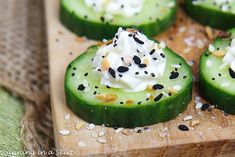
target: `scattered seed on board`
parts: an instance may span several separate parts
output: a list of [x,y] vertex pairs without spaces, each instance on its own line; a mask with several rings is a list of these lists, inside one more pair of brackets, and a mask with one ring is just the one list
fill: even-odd
[[105,132],[102,130],[98,132],[98,136],[100,137],[106,134],[105,133]]
[[178,128],[179,130],[184,131],[189,131],[189,128],[185,125],[179,125]]
[[119,128],[115,130],[115,134],[117,134],[123,131],[125,129],[123,128]]
[[106,143],[106,139],[99,137],[97,140],[97,142],[102,143],[100,144],[105,144]]
[[62,129],[64,130],[60,130],[59,132],[60,134],[65,136],[70,134],[70,131],[68,130]]
[[64,117],[65,120],[69,120],[70,118],[70,114],[68,113],[69,114],[65,114]]
[[91,130],[95,128],[95,125],[92,123],[88,125],[87,128],[89,130]]
[[193,116],[192,115],[188,115],[184,117],[183,120],[184,121],[188,121],[193,119]]
[[86,143],[83,141],[79,141],[78,144],[79,147],[86,147]]

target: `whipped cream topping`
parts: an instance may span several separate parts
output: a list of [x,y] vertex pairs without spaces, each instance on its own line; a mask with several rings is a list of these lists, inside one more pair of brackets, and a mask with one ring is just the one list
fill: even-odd
[[230,67],[234,72],[235,70],[235,37],[231,42],[230,46],[227,48],[227,51],[223,59],[223,65],[221,67],[231,66]]
[[157,83],[159,79],[163,76],[165,70],[166,64],[166,60],[163,49],[165,48],[165,44],[163,43],[158,44],[153,41],[148,39],[145,35],[140,32],[136,30],[130,29],[125,30],[120,27],[111,44],[100,46],[92,62],[94,70],[93,71],[98,74],[101,79],[100,84],[115,88],[118,88],[128,92],[133,92],[142,91],[146,89],[149,85],[153,85]]
[[142,9],[144,1],[145,0],[85,0],[85,4],[89,7],[91,7],[95,12],[104,14],[106,17],[107,18],[112,18],[114,14],[115,15],[123,15],[129,17],[133,16],[135,14],[139,13]]

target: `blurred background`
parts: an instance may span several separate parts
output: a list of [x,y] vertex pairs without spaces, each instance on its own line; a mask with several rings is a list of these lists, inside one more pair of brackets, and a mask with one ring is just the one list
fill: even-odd
[[[49,100],[48,65],[47,51],[43,5],[43,0],[0,0],[0,156],[26,156],[22,154],[32,155],[33,151],[44,151],[53,150],[54,144]],[[19,153],[24,150],[28,150],[28,152],[20,154],[13,154],[15,153]]]

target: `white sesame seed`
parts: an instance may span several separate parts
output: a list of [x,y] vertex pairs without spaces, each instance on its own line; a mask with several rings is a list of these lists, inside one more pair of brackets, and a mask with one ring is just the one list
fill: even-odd
[[99,143],[104,144],[106,143],[106,139],[99,137],[97,140]]
[[106,134],[105,133],[105,132],[102,130],[98,132],[98,136],[100,137]]
[[117,134],[123,131],[124,128],[119,128],[115,130],[115,134]]
[[64,117],[65,120],[69,120],[70,118],[70,114],[68,113],[69,114],[65,114]]
[[212,62],[208,59],[206,62],[206,66],[209,67],[210,67],[212,66]]
[[192,115],[188,115],[184,117],[183,120],[184,121],[188,121],[193,119],[193,116]]
[[95,127],[96,126],[92,123],[88,125],[87,129],[90,130],[94,129]]
[[195,106],[196,109],[200,109],[201,108],[203,104],[201,102],[197,102]]
[[79,147],[85,147],[86,145],[87,144],[83,141],[79,141],[78,144]]
[[70,134],[70,131],[68,130],[62,129],[64,130],[60,130],[59,132],[60,134],[65,136]]

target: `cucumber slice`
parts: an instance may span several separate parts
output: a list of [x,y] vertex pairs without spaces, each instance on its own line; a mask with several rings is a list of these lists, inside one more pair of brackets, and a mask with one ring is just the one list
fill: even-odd
[[185,0],[184,3],[184,7],[187,13],[194,19],[204,25],[208,25],[212,27],[224,30],[232,29],[235,25],[235,1],[231,1],[227,0],[228,1],[214,0]]
[[[168,62],[163,78],[159,80],[159,84],[154,85],[152,89],[139,92],[126,92],[122,90],[108,87],[100,85],[100,78],[93,76],[92,70],[92,59],[99,47],[95,46],[92,46],[84,53],[71,62],[67,68],[65,79],[65,92],[67,104],[71,110],[81,118],[89,122],[97,124],[103,124],[107,126],[118,127],[125,127],[130,128],[138,126],[148,125],[169,120],[176,117],[180,113],[186,109],[187,105],[191,100],[192,88],[192,73],[190,68],[183,58],[174,53],[168,48],[163,49]],[[106,96],[107,101],[99,100],[100,96]],[[175,89],[180,87],[182,89],[175,93]],[[151,94],[150,98],[148,94]]]
[[113,34],[115,34],[117,29],[121,26],[124,28],[131,27],[136,27],[140,30],[144,31],[146,35],[150,36],[154,36],[160,33],[168,28],[174,21],[176,17],[176,0],[166,0],[162,1],[158,0],[145,0],[142,11],[137,14],[131,17],[127,17],[119,15],[114,15],[113,20],[106,20],[102,14],[97,14],[90,8],[85,5],[84,0],[61,0],[60,7],[60,18],[62,23],[73,32],[79,35],[84,35],[89,38],[102,40],[103,38],[108,39],[113,37]]
[[[227,113],[234,114],[235,114],[235,78],[233,78],[232,72],[229,66],[225,68],[221,69],[220,68],[223,63],[222,58],[224,57],[220,57],[214,53],[210,53],[208,49],[202,54],[200,61],[200,89],[201,93],[205,98],[207,101],[215,105],[220,109],[221,109]],[[219,37],[214,41],[213,46],[217,49],[215,50],[220,50],[225,51],[225,50],[229,45],[231,41],[232,40],[230,39],[235,37],[235,29],[231,30],[231,34],[232,33],[231,37],[224,39]]]

